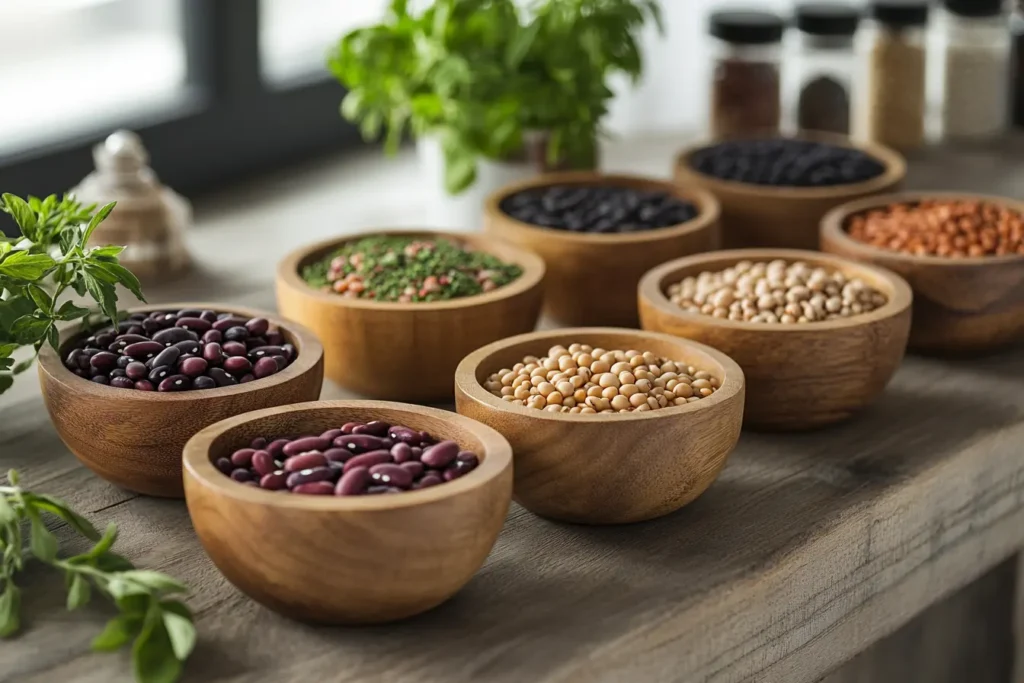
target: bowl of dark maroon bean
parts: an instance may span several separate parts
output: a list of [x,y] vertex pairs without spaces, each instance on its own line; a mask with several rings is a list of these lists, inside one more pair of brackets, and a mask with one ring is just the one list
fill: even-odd
[[39,371],[46,407],[64,443],[89,469],[118,486],[151,496],[182,497],[181,450],[187,440],[204,426],[246,411],[319,398],[323,376],[323,350],[317,339],[305,327],[253,310],[209,304],[166,304],[133,309],[114,327],[108,323],[94,328],[74,327],[63,333],[59,352],[45,346],[39,355]]
[[844,137],[825,134],[808,134],[797,138],[777,137],[739,139],[700,144],[685,150],[678,156],[675,166],[675,181],[681,187],[697,187],[710,191],[721,203],[722,241],[726,248],[765,247],[818,249],[818,224],[828,211],[845,202],[897,190],[906,176],[906,162],[898,152],[877,144],[857,144]]
[[378,401],[323,401],[265,409],[227,419],[198,432],[185,446],[183,458],[186,501],[195,531],[214,564],[238,588],[263,605],[292,618],[319,623],[356,624],[387,622],[413,616],[439,605],[460,590],[478,570],[493,547],[508,512],[512,490],[512,454],[510,445],[498,432],[474,420],[440,409]]
[[636,288],[642,273],[668,259],[717,248],[719,207],[716,199],[706,190],[638,176],[578,172],[546,175],[503,188],[489,197],[485,205],[484,227],[486,233],[531,250],[543,258],[546,266],[544,301],[546,315],[561,324],[634,326],[638,324]]

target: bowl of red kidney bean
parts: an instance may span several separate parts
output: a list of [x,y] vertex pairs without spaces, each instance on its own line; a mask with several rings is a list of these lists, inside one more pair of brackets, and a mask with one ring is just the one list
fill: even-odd
[[353,624],[393,621],[426,611],[448,599],[468,582],[488,555],[503,525],[512,495],[512,450],[500,433],[471,419],[436,408],[378,401],[324,401],[270,408],[230,418],[201,430],[186,444],[183,455],[185,495],[194,528],[207,553],[229,581],[258,602],[289,617],[322,623]]
[[319,398],[323,375],[323,349],[315,337],[303,327],[254,310],[208,304],[166,304],[132,309],[116,328],[109,325],[87,330],[80,325],[65,331],[59,352],[45,346],[40,353],[39,370],[45,402],[63,442],[86,466],[115,485],[149,495],[179,497],[183,494],[180,461],[181,448],[193,434],[213,422],[250,410]]

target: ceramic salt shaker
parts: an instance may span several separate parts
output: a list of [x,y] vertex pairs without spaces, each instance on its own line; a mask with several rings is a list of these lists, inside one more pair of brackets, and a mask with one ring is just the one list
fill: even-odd
[[186,199],[160,184],[149,164],[149,158],[140,138],[132,132],[121,129],[93,148],[95,170],[70,192],[82,203],[101,205],[116,201],[117,206],[107,219],[99,225],[90,240],[90,246],[119,245],[126,247],[120,256],[120,262],[144,282],[157,283],[171,278],[190,268],[191,260],[185,242],[185,232],[191,221],[191,208]]

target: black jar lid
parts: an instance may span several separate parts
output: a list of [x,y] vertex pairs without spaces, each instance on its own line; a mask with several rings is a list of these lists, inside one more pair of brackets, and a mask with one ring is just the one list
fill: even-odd
[[852,5],[815,3],[808,3],[797,6],[795,13],[796,27],[802,32],[814,35],[830,37],[844,37],[853,36],[856,32],[861,16],[859,9]]
[[748,11],[715,11],[710,16],[709,31],[711,35],[724,41],[731,43],[751,45],[760,45],[778,43],[782,40],[785,24],[781,17],[770,12]]
[[998,16],[1003,13],[1004,4],[1003,0],[945,0],[945,5],[948,11],[959,16],[968,17],[987,17]]
[[923,26],[927,25],[929,14],[929,3],[925,0],[874,0],[871,4],[871,15],[878,21],[885,24],[901,28],[906,27]]

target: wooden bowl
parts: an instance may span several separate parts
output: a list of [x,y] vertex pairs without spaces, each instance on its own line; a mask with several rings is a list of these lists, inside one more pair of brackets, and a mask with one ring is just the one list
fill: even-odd
[[[300,322],[313,330],[325,346],[326,376],[349,390],[370,398],[424,402],[451,401],[453,389],[452,376],[459,361],[470,351],[495,340],[535,329],[540,312],[544,262],[533,253],[484,235],[417,230],[382,230],[335,238],[298,249],[285,257],[278,265],[276,283],[278,307],[283,317]],[[346,243],[371,235],[417,236],[429,239],[448,238],[522,267],[522,276],[505,286],[480,295],[446,301],[418,303],[376,302],[363,299],[350,299],[311,288],[300,276],[301,269]]]
[[[742,367],[747,379],[745,426],[757,429],[784,431],[812,429],[843,420],[872,402],[882,392],[901,363],[906,348],[911,318],[911,290],[903,279],[889,271],[814,252],[787,250],[750,249],[719,252],[675,260],[651,270],[640,283],[639,298],[643,329],[671,334],[706,343],[730,355]],[[758,262],[782,259],[835,269],[849,276],[857,276],[887,295],[889,302],[875,311],[846,319],[793,325],[737,322],[684,311],[669,300],[665,293],[671,284],[704,271],[718,272],[743,260]]]
[[60,356],[46,345],[40,353],[38,367],[45,404],[61,439],[82,463],[102,478],[118,486],[147,495],[179,498],[183,496],[181,461],[182,448],[195,433],[216,421],[253,410],[319,398],[323,377],[323,349],[315,337],[301,326],[286,322],[263,312],[240,307],[206,303],[174,303],[133,308],[129,313],[194,308],[234,313],[241,316],[267,318],[299,352],[295,361],[281,372],[266,378],[234,386],[182,392],[162,393],[113,388],[81,378],[66,369],[61,360],[74,342],[85,333],[80,324],[64,332]]
[[[630,523],[652,519],[679,509],[696,499],[713,483],[739,438],[743,414],[744,376],[738,365],[726,355],[704,345],[662,334],[614,328],[577,328],[535,332],[496,342],[467,355],[455,373],[457,412],[494,427],[510,441],[515,455],[515,500],[538,515],[563,521],[592,524]],[[493,395],[481,385],[490,374],[521,361],[527,355],[544,355],[552,345],[578,343],[611,349],[637,349],[700,367],[720,381],[720,388],[709,397],[689,404],[644,412],[587,415],[552,413],[506,402]]]
[[910,203],[928,199],[944,199],[991,202],[1024,213],[1024,202],[1005,198],[939,192],[898,194],[875,197],[846,204],[830,212],[823,220],[821,227],[821,250],[890,269],[906,279],[914,292],[913,317],[909,346],[914,351],[944,354],[974,354],[993,350],[1024,341],[1024,256],[998,256],[954,259],[934,256],[917,256],[870,246],[849,236],[846,229],[849,219],[856,214],[895,203]]
[[[189,441],[184,451],[185,489],[188,508],[196,532],[208,555],[230,582],[259,603],[294,619],[335,624],[360,624],[392,621],[421,613],[444,602],[464,586],[484,562],[502,528],[510,503],[512,487],[512,460],[510,444],[491,428],[447,411],[404,404],[369,401],[324,401],[267,409],[228,419],[206,428]],[[480,455],[481,465],[463,477],[432,488],[398,494],[345,497],[304,495],[273,492],[238,484],[214,468],[213,462],[258,437],[322,432],[350,421],[379,420],[425,430],[438,438],[453,439]]]
[[[718,248],[719,204],[710,193],[695,187],[678,188],[671,183],[642,177],[582,172],[544,175],[529,181],[507,186],[489,197],[485,205],[485,232],[540,254],[547,267],[545,286],[545,315],[563,325],[606,325],[635,327],[638,322],[635,288],[641,276],[650,268],[668,259]],[[520,222],[502,211],[500,205],[504,199],[519,192],[552,185],[593,186],[616,186],[668,193],[693,203],[699,212],[696,218],[676,226],[626,234],[593,234],[551,229]]]
[[721,203],[722,242],[725,248],[766,247],[816,250],[818,246],[818,235],[821,219],[831,209],[846,202],[877,194],[895,191],[901,186],[906,174],[906,161],[897,151],[875,144],[854,144],[845,138],[823,134],[810,134],[800,137],[859,149],[881,161],[887,167],[883,174],[866,182],[820,188],[770,187],[719,179],[699,172],[690,165],[690,158],[694,153],[715,143],[707,142],[686,149],[676,158],[675,181],[682,188],[699,188],[711,192]]

